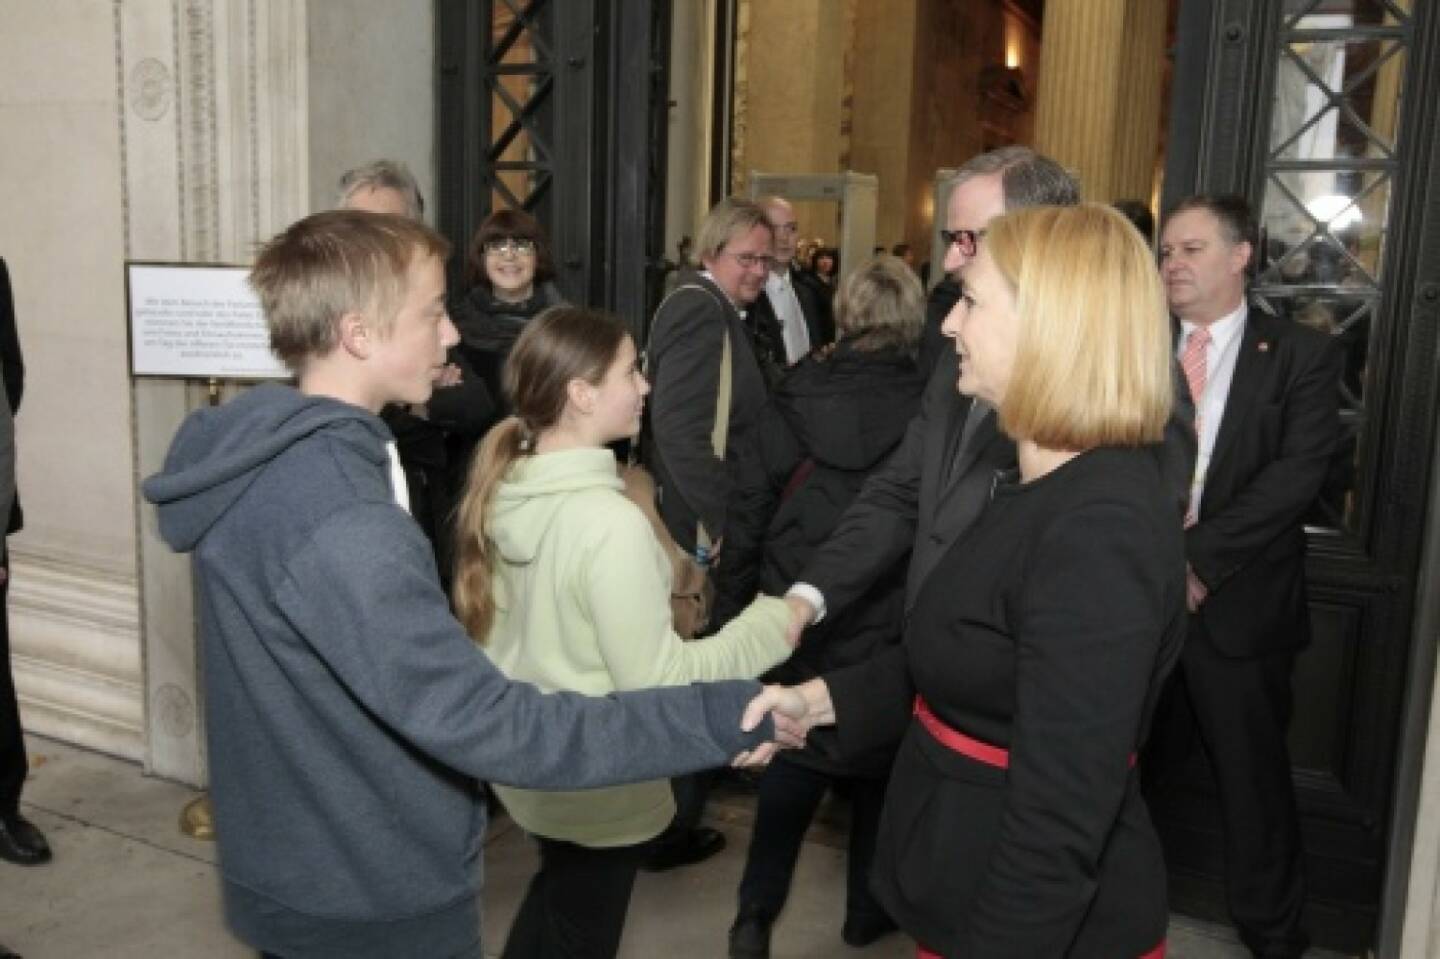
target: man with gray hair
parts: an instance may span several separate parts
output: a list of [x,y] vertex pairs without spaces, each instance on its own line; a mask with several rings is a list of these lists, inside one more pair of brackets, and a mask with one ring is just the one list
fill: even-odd
[[424,202],[415,177],[403,162],[380,158],[343,173],[338,183],[335,207],[340,208],[359,209],[401,216],[420,222],[424,216]]
[[[497,405],[483,378],[479,377],[457,345],[447,349],[447,361],[434,378],[434,390],[427,404],[388,404],[379,415],[393,433],[407,489],[409,510],[433,546],[442,584],[448,594],[452,577],[454,536],[452,515],[464,485],[471,451],[494,418]],[[399,161],[380,159],[350,170],[339,181],[337,207],[398,216],[422,223],[424,203],[417,184],[407,166]]]
[[[906,591],[907,611],[933,565],[976,518],[987,501],[994,471],[1014,464],[1014,445],[998,430],[993,410],[981,401],[961,396],[957,391],[958,358],[953,349],[942,350],[929,381],[920,411],[888,464],[872,476],[825,546],[821,547],[788,596],[799,620],[809,623],[861,596],[873,581],[912,549]],[[974,157],[957,170],[947,202],[944,269],[952,276],[975,257],[990,221],[1012,210],[1035,205],[1075,205],[1081,200],[1076,178],[1052,160],[1021,146],[1009,146]]]
[[791,203],[780,196],[766,196],[757,201],[773,231],[774,253],[764,287],[745,314],[745,321],[755,337],[757,357],[766,368],[767,375],[777,378],[787,368],[793,366],[815,349],[825,346],[834,339],[834,322],[830,301],[830,290],[807,273],[794,267],[798,235],[798,221]]
[[[999,430],[994,410],[982,401],[961,396],[957,391],[958,357],[952,349],[942,351],[926,389],[921,410],[886,467],[873,475],[826,545],[819,550],[788,595],[799,629],[860,596],[873,580],[911,549],[906,591],[907,612],[934,564],[972,523],[988,501],[994,472],[1015,465],[1015,445]],[[1069,206],[1080,202],[1080,186],[1076,178],[1056,162],[1024,146],[1009,146],[974,157],[957,171],[947,203],[944,270],[953,275],[975,257],[990,221],[1011,211],[1037,205]],[[1177,503],[1184,504],[1195,453],[1193,405],[1178,385],[1176,413],[1167,429],[1161,466],[1176,488]]]
[[[796,631],[855,601],[909,553],[904,606],[907,617],[921,588],[939,560],[976,520],[989,501],[997,471],[1016,466],[1016,445],[999,429],[996,411],[984,402],[958,393],[959,359],[953,347],[940,352],[917,414],[900,445],[883,467],[871,475],[826,542],[815,553],[787,594]],[[1031,206],[1079,204],[1081,187],[1075,177],[1056,162],[1024,146],[1009,146],[974,157],[958,169],[947,201],[944,270],[952,276],[975,258],[990,222],[1008,212]],[[1177,405],[1158,456],[1163,473],[1176,492],[1177,507],[1183,505],[1194,461],[1193,406],[1187,406],[1177,380]],[[742,900],[730,936],[730,956],[746,959],[768,955],[769,932],[779,904]],[[852,938],[865,943],[892,927],[887,918],[869,916],[866,934]],[[951,338],[963,298],[946,319],[942,331]]]
[[[992,408],[957,392],[958,358],[953,347],[940,351],[915,418],[887,463],[870,476],[824,545],[817,550],[788,594],[796,631],[860,598],[910,552],[904,607],[908,613],[925,578],[950,545],[970,526],[987,503],[995,471],[1015,464],[1015,445],[998,429]],[[1074,205],[1080,201],[1079,183],[1057,163],[1024,147],[1013,146],[977,156],[962,166],[954,178],[946,213],[944,270],[953,275],[975,257],[989,221],[1011,210],[1036,205]],[[770,890],[750,900],[743,894],[730,932],[729,955],[734,959],[755,959],[769,955],[770,929],[783,902],[783,891]],[[887,915],[847,915],[847,941],[862,946],[894,928]]]

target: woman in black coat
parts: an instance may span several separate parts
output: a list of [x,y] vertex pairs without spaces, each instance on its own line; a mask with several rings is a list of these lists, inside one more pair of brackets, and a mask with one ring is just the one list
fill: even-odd
[[[840,340],[803,360],[781,378],[751,440],[742,447],[717,576],[716,619],[722,623],[749,603],[757,591],[782,594],[831,531],[868,476],[895,449],[918,408],[924,382],[915,360],[925,296],[913,273],[894,257],[881,256],[848,276],[836,301]],[[832,785],[848,793],[852,802],[847,901],[842,937],[852,945],[863,945],[895,927],[869,891],[868,878],[885,783],[894,749],[884,747],[867,756],[842,759],[836,753],[833,730],[815,730],[805,749],[777,757],[760,779],[755,823],[731,938],[731,956],[766,956],[770,927],[784,903],[802,841],[819,802]],[[900,561],[857,602],[813,627],[793,657],[770,675],[777,682],[796,683],[841,667],[865,662],[900,640],[906,562]]]
[[471,242],[466,261],[467,292],[450,306],[450,315],[461,337],[459,349],[497,403],[487,427],[509,415],[510,411],[503,386],[503,368],[513,345],[528,320],[546,308],[564,302],[552,281],[554,273],[549,246],[539,222],[524,211],[503,208],[485,218]]
[[1185,629],[1185,563],[1180,522],[1153,448],[1161,440],[1174,395],[1168,315],[1152,256],[1128,220],[1106,206],[1026,209],[994,221],[963,279],[965,292],[944,326],[960,356],[960,389],[997,407],[1000,427],[1017,442],[1018,472],[998,478],[990,506],[940,562],[915,600],[904,643],[863,664],[769,695],[780,709],[813,722],[835,722],[845,753],[901,739],[882,816],[873,881],[879,901],[929,956],[1121,959],[1162,954],[1168,918],[1162,852],[1139,789],[1134,761],[1147,734],[1160,686],[1178,658]]

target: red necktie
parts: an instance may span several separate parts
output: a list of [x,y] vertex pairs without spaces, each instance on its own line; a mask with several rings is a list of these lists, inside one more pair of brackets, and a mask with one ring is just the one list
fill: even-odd
[[1181,360],[1181,364],[1196,410],[1196,427],[1199,432],[1200,403],[1207,379],[1207,349],[1212,337],[1206,327],[1198,327],[1190,333]]
[[[1212,336],[1207,327],[1197,327],[1190,334],[1181,357],[1181,364],[1195,408],[1195,431],[1198,439],[1201,433],[1201,400],[1207,380],[1207,350]],[[1193,505],[1187,512],[1184,523],[1187,528],[1195,523],[1198,517]]]

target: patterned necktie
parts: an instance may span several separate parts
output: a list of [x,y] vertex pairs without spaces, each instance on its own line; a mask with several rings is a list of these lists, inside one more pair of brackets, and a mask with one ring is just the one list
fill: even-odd
[[1206,327],[1198,327],[1190,334],[1181,358],[1181,364],[1196,410],[1197,428],[1198,432],[1199,409],[1207,378],[1207,350],[1212,336]]
[[[1207,350],[1212,337],[1207,327],[1197,327],[1188,337],[1181,359],[1181,364],[1195,409],[1194,427],[1197,438],[1201,435],[1202,423],[1201,398],[1204,392],[1207,379]],[[1184,524],[1187,528],[1195,524],[1198,517],[1193,505],[1187,511]]]

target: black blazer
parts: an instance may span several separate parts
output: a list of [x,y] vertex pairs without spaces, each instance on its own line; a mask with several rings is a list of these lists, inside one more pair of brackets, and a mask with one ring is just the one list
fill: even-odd
[[[891,916],[924,945],[948,957],[1135,957],[1161,942],[1167,923],[1163,853],[1144,806],[1131,758],[1140,748],[1165,677],[1179,657],[1186,629],[1182,530],[1162,463],[1148,450],[1097,449],[1028,484],[1001,481],[993,504],[941,558],[917,600],[902,645],[865,664],[827,674],[842,755],[861,754],[903,736],[890,781],[878,837],[872,885]],[[945,748],[911,716],[916,692],[949,727],[1010,752],[1008,770],[980,762]]]
[[1250,307],[1232,381],[1203,490],[1197,524],[1186,532],[1187,559],[1210,593],[1197,612],[1201,631],[1223,655],[1249,656],[1305,646],[1310,636],[1304,573],[1305,537],[1302,520],[1322,487],[1339,437],[1338,401],[1343,354],[1333,339],[1318,331]]
[[905,603],[908,611],[925,577],[948,546],[974,521],[988,500],[995,472],[1015,463],[1015,445],[996,428],[994,416],[988,416],[951,470],[972,400],[957,393],[958,362],[953,349],[942,353],[924,391],[919,414],[912,420],[898,449],[869,479],[832,534],[807,565],[799,580],[819,588],[830,611],[838,611],[863,594],[872,582],[910,551]]
[[[1017,460],[1014,443],[1000,431],[994,412],[981,419],[961,450],[963,432],[972,401],[957,392],[958,363],[953,347],[940,352],[927,384],[919,415],[912,421],[901,444],[889,461],[872,475],[825,545],[819,549],[799,580],[820,589],[829,612],[841,609],[864,593],[870,584],[913,546],[907,578],[906,603],[907,613],[936,562],[978,517],[988,501],[998,471],[1012,468]],[[1157,448],[1179,517],[1182,513],[1195,458],[1194,410],[1178,364],[1174,365],[1176,404],[1161,446]]]
[[[829,291],[821,282],[791,268],[789,277],[806,324],[812,350],[830,344],[835,338],[835,329]],[[757,344],[757,357],[782,371],[787,365],[783,336],[780,323],[766,292],[762,290],[755,302],[747,309],[745,319]]]
[[[3,385],[11,419],[18,412],[23,394],[24,380],[24,366],[13,305],[13,297],[7,268],[4,259],[0,257],[0,370],[3,374]],[[5,531],[7,535],[19,531],[23,525],[23,515],[17,490],[12,500]]]
[[[645,367],[653,389],[647,403],[647,434],[643,452],[659,486],[659,513],[672,537],[685,549],[695,548],[697,518],[713,541],[722,536],[733,485],[735,463],[768,397],[766,383],[742,319],[725,294],[712,281],[700,274],[689,274],[661,304],[653,319]],[[711,438],[717,406],[723,338],[729,336],[732,355],[732,382],[725,458],[721,461],[714,455]]]

